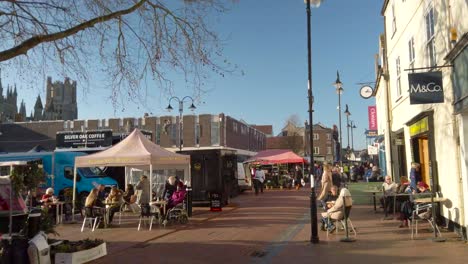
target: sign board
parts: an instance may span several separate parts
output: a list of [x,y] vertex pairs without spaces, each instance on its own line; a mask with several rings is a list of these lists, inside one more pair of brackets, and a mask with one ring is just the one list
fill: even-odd
[[65,131],[57,132],[56,137],[56,148],[87,148],[104,147],[108,147],[112,145],[112,130],[102,130],[100,131]]
[[372,145],[368,145],[368,155],[377,155],[378,153],[378,147]]
[[377,113],[376,106],[368,106],[368,116],[369,126],[369,130],[376,130],[378,129],[377,122]]
[[395,141],[395,145],[404,145],[404,143],[403,139],[399,138],[396,138]]
[[216,192],[212,192],[211,194],[210,192],[210,211],[222,211],[222,196],[221,194]]
[[444,95],[442,81],[442,71],[437,71],[435,72],[413,73],[408,74],[409,85],[410,99],[410,104],[421,104],[444,103]]
[[410,132],[410,136],[414,136],[428,131],[429,130],[428,117],[425,117],[411,125],[410,126],[409,128]]
[[365,133],[366,137],[377,137],[377,130],[366,130]]

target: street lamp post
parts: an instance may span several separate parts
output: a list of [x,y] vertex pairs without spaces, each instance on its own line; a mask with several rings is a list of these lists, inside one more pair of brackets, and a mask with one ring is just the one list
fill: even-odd
[[350,144],[349,129],[350,131],[349,117],[351,114],[348,108],[348,107],[347,103],[345,109],[344,113],[346,116],[347,124],[346,122],[347,126],[347,147],[348,151],[350,149],[350,145],[349,142]]
[[311,49],[311,3],[315,6],[319,6],[322,0],[305,0],[306,5],[307,23],[307,39],[308,61],[308,102],[309,124],[310,165],[309,173],[309,177],[311,186],[310,199],[311,232],[310,242],[315,244],[319,242],[318,231],[317,214],[317,210],[315,188],[315,180],[312,173],[312,169],[314,164],[314,158],[313,135],[313,104],[314,100],[312,90],[312,64],[311,60],[312,56]]
[[191,102],[191,104],[189,108],[192,111],[196,109],[193,98],[189,96],[186,96],[181,99],[175,96],[169,99],[169,104],[167,108],[165,108],[169,111],[173,110],[173,106],[172,108],[171,103],[172,100],[176,100],[178,102],[179,106],[179,150],[182,151],[183,141],[182,135],[183,136],[182,130],[183,126],[182,127],[183,109],[183,103],[187,101],[185,100],[190,100]]
[[351,129],[351,149],[354,150],[354,145],[353,141],[354,141],[353,133],[353,129],[357,128],[354,123],[354,121],[350,121],[350,124],[348,125]]
[[336,86],[336,91],[338,95],[338,103],[339,123],[339,150],[338,156],[341,168],[342,166],[342,131],[341,112],[341,94],[342,94],[344,90],[342,86],[342,84],[340,80],[339,72],[337,70],[337,78],[334,84],[335,88]]

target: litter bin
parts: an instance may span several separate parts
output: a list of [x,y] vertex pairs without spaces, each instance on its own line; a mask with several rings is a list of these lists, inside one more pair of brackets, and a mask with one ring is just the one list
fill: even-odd
[[28,264],[29,260],[27,252],[28,246],[29,246],[27,238],[22,236],[14,236],[10,237],[6,235],[2,235],[2,239],[3,255],[2,255],[0,263],[11,264],[9,263],[22,264]]
[[41,219],[41,215],[42,211],[39,209],[32,209],[28,216],[28,230],[27,234],[28,238],[33,238],[40,230]]

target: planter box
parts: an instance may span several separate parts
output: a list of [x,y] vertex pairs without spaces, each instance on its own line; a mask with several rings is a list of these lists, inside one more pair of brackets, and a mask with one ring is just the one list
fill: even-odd
[[107,250],[106,243],[104,242],[98,246],[90,249],[76,252],[72,253],[56,253],[55,256],[55,263],[58,264],[74,264],[85,263],[94,260],[103,256],[107,255]]

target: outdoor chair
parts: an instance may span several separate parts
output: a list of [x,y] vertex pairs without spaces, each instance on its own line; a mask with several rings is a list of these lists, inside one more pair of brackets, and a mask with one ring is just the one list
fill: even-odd
[[414,235],[418,235],[418,222],[426,220],[431,226],[434,231],[434,228],[440,237],[441,233],[438,227],[432,214],[432,204],[428,203],[430,204],[416,204],[416,206],[412,213],[411,222],[411,239],[414,239]]
[[92,230],[92,233],[98,227],[101,221],[102,216],[95,208],[91,207],[85,207],[84,210],[84,216],[81,232],[83,232],[86,223],[87,223],[91,226]]
[[163,219],[159,208],[155,206],[152,206],[148,204],[142,204],[140,207],[141,209],[138,227],[138,231],[140,230],[142,221],[144,221],[145,225],[148,220],[149,222],[149,229],[151,232],[152,228],[153,222],[157,217],[160,225],[161,224]]
[[[355,237],[357,234],[356,230],[349,216],[352,208],[352,206],[346,206],[345,209],[345,215],[343,215],[343,217],[339,219],[331,219],[329,216],[328,221],[328,227],[332,222],[336,222],[336,224],[340,223],[341,226],[344,230],[346,233],[346,224],[345,220],[347,220],[348,224],[348,228],[351,227],[351,230],[354,234]],[[327,229],[327,239],[330,232],[328,228]],[[337,234],[339,229],[336,225],[336,232]]]

